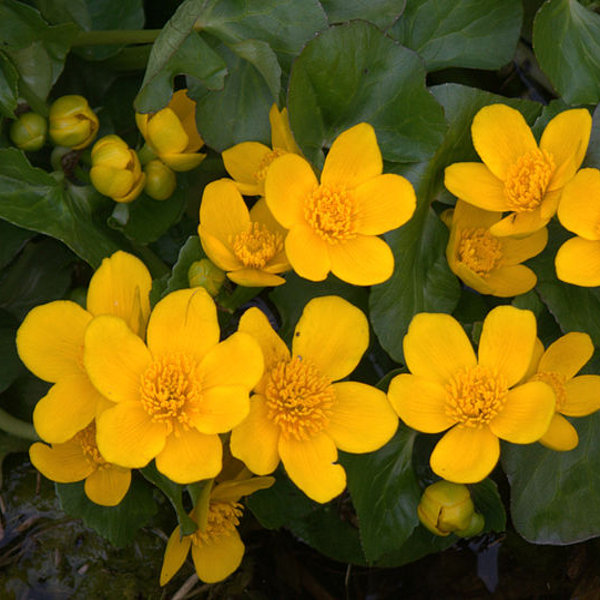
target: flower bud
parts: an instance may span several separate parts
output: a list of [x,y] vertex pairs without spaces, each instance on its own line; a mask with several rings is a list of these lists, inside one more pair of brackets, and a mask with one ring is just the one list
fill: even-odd
[[79,95],[67,95],[59,98],[50,106],[49,119],[49,130],[50,136],[55,144],[68,147],[77,150],[87,147],[96,137],[99,127],[99,120],[90,107],[86,99]]
[[427,529],[436,535],[446,536],[452,533],[462,537],[477,535],[483,529],[484,523],[483,516],[476,512],[468,488],[464,485],[441,480],[427,487],[422,496],[417,510],[420,521]]
[[126,203],[131,202],[140,195],[145,183],[146,175],[142,172],[140,162],[135,151],[128,146],[121,138],[115,135],[109,135],[100,139],[94,146],[91,153],[92,165],[90,176],[92,183],[99,192],[111,198],[117,202]]
[[160,160],[152,160],[147,163],[143,169],[146,176],[146,181],[144,191],[152,198],[156,200],[165,200],[173,194],[176,186],[176,177],[174,172]]
[[36,151],[42,148],[46,140],[46,136],[48,127],[46,119],[37,113],[31,112],[26,112],[13,122],[10,129],[10,137],[13,143],[20,149],[26,151]]
[[206,258],[193,262],[188,271],[188,279],[190,287],[204,287],[212,297],[216,296],[219,292],[225,279],[225,272],[215,266],[209,259]]

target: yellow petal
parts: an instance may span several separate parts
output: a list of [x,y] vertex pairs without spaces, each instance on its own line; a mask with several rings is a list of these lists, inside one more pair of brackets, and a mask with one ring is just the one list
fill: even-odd
[[329,255],[329,246],[323,239],[318,236],[306,225],[300,224],[291,229],[285,240],[285,249],[287,257],[295,272],[302,277],[314,281],[320,281],[325,280],[331,268],[331,261]]
[[394,434],[398,426],[398,419],[387,399],[385,393],[372,386],[354,382],[342,382],[334,384],[335,399],[329,424],[326,431],[338,448],[346,452],[359,453],[371,452],[380,448],[388,442]]
[[504,406],[496,416],[489,423],[490,430],[500,438],[516,444],[524,444],[531,443],[539,439],[547,430],[555,410],[556,399],[552,387],[540,381],[534,381],[517,386],[508,392]]
[[95,416],[97,403],[102,397],[93,386],[86,374],[81,374],[63,377],[49,390],[47,395],[40,399],[35,407],[33,415],[33,424],[40,438],[51,443],[63,443],[70,439],[77,433],[89,425]]
[[534,272],[526,266],[517,264],[519,265],[503,266],[491,272],[484,278],[491,291],[489,293],[495,296],[507,298],[526,293],[535,287],[537,282],[537,278]]
[[204,143],[197,130],[196,119],[196,102],[188,97],[186,89],[180,89],[173,94],[168,106],[174,112],[181,122],[182,126],[189,138],[188,144],[185,150],[192,151],[197,151]]
[[458,199],[453,212],[451,220],[451,226],[460,229],[465,229],[482,228],[487,229],[500,220],[502,216],[502,212],[496,212],[482,209],[462,200]]
[[457,260],[454,254],[447,254],[447,258],[449,266],[453,273],[462,280],[465,285],[477,291],[482,294],[494,295],[495,291],[488,283],[488,276],[484,277],[474,272],[465,264]]
[[150,117],[147,123],[147,134],[149,142],[158,155],[178,153],[184,152],[188,144],[189,139],[179,119],[173,110],[167,107],[159,111]]
[[564,376],[567,380],[573,378],[591,358],[594,352],[594,347],[591,339],[588,334],[581,332],[571,332],[560,337],[548,347],[539,362],[538,371],[551,371],[559,373]]
[[503,180],[506,176],[508,168],[522,156],[537,149],[537,143],[526,121],[519,111],[504,104],[494,104],[483,108],[476,114],[471,127],[473,142],[475,149],[483,161],[495,176]]
[[295,485],[299,488],[310,498],[321,503],[327,502],[341,493],[346,485],[346,475],[344,470],[339,464],[333,464],[337,459],[337,449],[332,439],[323,432],[307,440],[299,441],[290,437],[279,437],[279,453],[288,475]]
[[600,285],[600,241],[591,241],[578,237],[574,237],[562,244],[557,253],[555,259],[556,274],[559,280],[576,285],[584,287],[594,287]]
[[279,276],[267,272],[254,269],[241,269],[234,271],[227,272],[227,277],[233,282],[245,287],[275,287],[283,284],[287,281]]
[[29,452],[31,462],[36,469],[50,480],[62,483],[69,483],[83,480],[95,469],[94,465],[87,459],[82,450],[80,443],[76,441],[70,441],[62,444],[56,444],[51,447],[45,444],[37,442],[30,447]]
[[439,433],[454,425],[456,421],[447,415],[445,408],[447,395],[443,386],[438,382],[414,375],[408,374],[400,374],[392,379],[388,392],[389,401],[402,420],[411,428],[426,433]]
[[119,504],[126,494],[129,489],[131,480],[131,470],[111,465],[107,465],[98,469],[86,478],[84,486],[85,493],[90,500],[95,503],[104,506],[115,506]]
[[271,128],[271,139],[273,149],[279,148],[291,153],[301,154],[301,151],[294,139],[290,126],[287,108],[283,108],[280,113],[276,104],[273,104],[269,113],[269,117]]
[[250,400],[250,411],[245,420],[232,431],[230,441],[230,447],[232,455],[243,461],[252,472],[262,476],[273,472],[279,463],[279,457],[278,444],[280,432],[279,427],[268,418],[268,411],[264,397],[255,394]]
[[227,432],[237,425],[249,414],[249,391],[247,387],[232,385],[230,386],[217,386],[204,391],[191,418],[193,425],[201,432],[205,434],[214,434]]
[[520,237],[524,237],[532,234],[546,226],[554,213],[548,214],[546,218],[542,216],[541,206],[530,212],[512,213],[507,216],[491,227],[488,231],[493,235],[499,237],[509,236]]
[[126,323],[121,318],[105,315],[93,319],[86,331],[85,339],[84,358],[85,367],[91,381],[98,391],[107,398],[115,402],[126,401],[138,401],[140,396],[140,377],[150,363],[151,356],[142,340],[130,330]]
[[448,431],[436,445],[430,457],[430,464],[433,471],[442,478],[455,483],[475,483],[484,479],[493,469],[498,461],[500,453],[500,447],[498,439],[487,427],[480,429],[463,427],[459,425]]
[[502,245],[502,256],[500,264],[504,266],[518,264],[541,253],[547,244],[548,236],[548,229],[545,227],[530,235],[519,239],[505,237],[500,238]]
[[111,314],[125,320],[134,333],[143,338],[150,311],[149,294],[152,284],[152,278],[146,266],[136,257],[125,252],[118,251],[109,258],[105,258],[100,266],[91,279],[87,297],[87,309],[93,315]]
[[265,145],[258,142],[243,142],[232,147],[222,152],[222,157],[225,168],[231,177],[238,183],[242,183],[249,187],[246,195],[259,195],[264,189],[264,182],[259,183],[255,175],[260,171],[264,158],[272,151]]
[[265,196],[267,204],[276,220],[284,227],[288,229],[298,223],[304,223],[304,203],[318,185],[317,179],[309,163],[301,157],[295,154],[286,154],[274,160],[268,170],[265,182]]
[[198,233],[204,251],[210,260],[217,266],[223,270],[228,271],[234,271],[243,268],[242,262],[236,258],[231,246],[229,243],[224,243],[214,236],[208,233],[202,225],[198,225]]
[[296,326],[293,339],[292,354],[310,360],[321,373],[333,381],[339,380],[348,375],[354,370],[368,347],[369,339],[369,331],[368,322],[363,312],[347,301],[337,296],[326,296],[313,299],[307,303]]
[[472,162],[464,162],[451,165],[445,168],[444,185],[452,194],[470,204],[488,211],[502,212],[508,209],[508,203],[504,191],[504,185],[484,164]]
[[542,445],[556,451],[568,451],[574,449],[578,444],[579,438],[576,430],[564,417],[556,413],[553,417],[547,432],[538,440]]
[[391,249],[384,240],[374,236],[357,234],[357,236],[349,240],[330,245],[328,250],[331,263],[331,271],[341,280],[354,285],[373,285],[384,282],[391,277],[394,267],[394,259]]
[[264,197],[263,198],[259,198],[250,211],[250,218],[252,222],[256,222],[265,225],[268,229],[270,231],[274,233],[278,233],[284,236],[286,235],[287,231],[274,217],[268,206]]
[[118,168],[102,165],[95,165],[90,170],[90,178],[94,187],[102,194],[112,198],[118,197],[122,197],[129,193],[134,185],[134,176],[132,172],[123,168]]
[[127,203],[132,201],[136,199],[141,193],[145,185],[146,179],[146,173],[141,173],[133,185],[130,191],[126,195],[119,197],[112,197],[115,201],[123,203]]
[[373,127],[367,123],[359,123],[339,135],[334,141],[326,157],[321,177],[321,183],[334,186],[339,185],[349,189],[354,188],[374,177],[382,173],[383,165],[381,154]]
[[178,153],[176,154],[163,154],[159,156],[161,160],[174,171],[179,172],[185,172],[194,169],[199,166],[202,161],[206,158],[206,154],[200,153]]
[[191,545],[191,536],[181,536],[181,529],[178,525],[169,538],[165,552],[160,577],[160,585],[163,586],[167,584],[182,566],[185,561]]
[[91,315],[77,304],[70,301],[57,301],[36,307],[29,312],[17,332],[16,341],[19,356],[28,369],[45,381],[54,382],[65,376],[82,374],[82,350],[85,330],[91,319]]
[[504,377],[508,386],[512,386],[522,378],[528,369],[533,352],[536,338],[537,325],[535,317],[531,311],[519,309],[513,306],[504,305],[495,308],[489,312],[484,321],[479,344],[479,365],[486,367]]
[[413,317],[403,343],[404,354],[406,363],[412,374],[444,384],[460,369],[475,366],[477,361],[469,339],[458,321],[449,315],[440,313],[420,313]]
[[218,435],[206,435],[192,428],[186,430],[176,429],[168,436],[164,447],[156,457],[156,468],[163,474],[176,483],[184,484],[215,477],[222,469],[222,444]]
[[548,185],[548,189],[553,190],[560,188],[575,175],[581,164],[586,153],[591,133],[592,121],[589,111],[585,109],[572,109],[561,112],[550,121],[543,132],[540,142],[540,148],[550,153],[555,161],[555,171]]
[[276,480],[272,477],[250,477],[246,479],[226,481],[215,486],[211,492],[210,497],[211,501],[238,502],[240,498],[247,496],[259,490],[266,489],[272,486]]
[[236,570],[241,563],[244,553],[244,546],[236,530],[200,545],[193,544],[191,549],[193,562],[199,579],[207,583],[215,583],[223,580]]
[[560,412],[568,416],[586,416],[600,409],[600,376],[596,375],[581,375],[566,382],[565,386],[566,400],[561,408]]
[[527,371],[522,379],[519,383],[521,383],[528,380],[536,374],[538,370],[538,366],[541,358],[544,353],[544,347],[541,341],[537,338],[534,346],[534,350],[530,364]]
[[571,181],[564,187],[558,209],[558,217],[562,225],[567,229],[588,240],[600,240],[600,170],[591,168],[587,168],[579,171]]
[[182,353],[199,361],[218,343],[220,333],[215,304],[211,297],[204,288],[198,288],[178,290],[169,294],[154,307],[149,321],[147,334],[148,346],[154,357],[171,353]]
[[97,419],[97,443],[99,451],[107,461],[127,468],[141,468],[147,465],[149,461],[162,451],[165,444],[167,432],[166,426],[163,422],[154,423],[139,402],[123,402],[103,412]]

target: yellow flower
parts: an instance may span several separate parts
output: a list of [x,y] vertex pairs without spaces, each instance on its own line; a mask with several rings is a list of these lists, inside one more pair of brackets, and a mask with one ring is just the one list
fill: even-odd
[[186,171],[196,168],[207,155],[196,152],[205,144],[198,132],[196,122],[196,103],[187,96],[187,90],[183,89],[174,93],[168,105],[164,108],[155,113],[142,114],[136,113],[135,117],[138,127],[150,149],[167,165],[175,171]]
[[323,281],[330,271],[342,280],[355,285],[372,285],[387,280],[393,272],[394,258],[388,245],[378,235],[396,228],[408,221],[414,212],[416,201],[414,191],[410,183],[398,174],[382,174],[383,163],[373,127],[366,123],[361,123],[340,134],[333,143],[326,158],[320,184],[309,163],[303,158],[294,154],[287,154],[276,159],[268,170],[265,188],[267,205],[281,225],[290,230],[285,241],[286,254],[293,268],[300,276],[313,281]]
[[90,107],[86,99],[79,95],[67,95],[59,98],[51,105],[49,113],[49,134],[55,144],[78,150],[87,147],[96,137],[99,127],[99,119]]
[[183,564],[191,548],[192,559],[199,579],[207,583],[214,583],[225,579],[239,567],[244,553],[244,545],[237,531],[237,527],[244,509],[240,501],[241,497],[271,486],[274,482],[273,477],[256,477],[222,482],[211,489],[208,503],[202,501],[202,497],[189,515],[198,524],[198,528],[193,534],[182,536],[180,526],[175,529],[168,540],[160,577],[160,586],[166,585]]
[[124,320],[135,334],[143,336],[150,311],[149,294],[152,283],[150,274],[142,262],[132,255],[119,251],[104,261],[91,279],[87,297],[87,311],[72,301],[55,301],[35,308],[30,311],[17,332],[16,342],[19,356],[30,371],[45,381],[54,383],[47,395],[38,402],[33,413],[33,423],[40,438],[51,443],[65,443],[90,424],[96,414],[109,404],[93,387],[83,366],[83,350],[85,330],[92,319],[98,315],[111,314]]
[[600,375],[584,375],[576,376],[577,372],[589,361],[595,350],[589,334],[578,332],[571,332],[558,339],[544,351],[542,344],[538,341],[529,372],[525,378],[529,381],[541,381],[551,385],[556,397],[555,413],[548,429],[539,441],[545,446],[554,450],[565,451],[575,448],[578,444],[578,433],[569,421],[562,416],[577,417],[587,416],[600,409]]
[[198,261],[194,261],[190,266],[188,270],[188,281],[190,287],[204,287],[212,297],[216,297],[220,291],[225,280],[225,273],[210,260],[205,258]]
[[239,329],[253,335],[261,346],[265,361],[265,374],[255,389],[248,417],[232,431],[230,443],[232,455],[242,460],[251,471],[263,476],[274,471],[281,460],[291,480],[307,495],[318,502],[326,502],[342,492],[346,483],[345,470],[337,462],[337,449],[353,453],[371,452],[383,446],[393,435],[397,427],[397,419],[383,392],[363,383],[340,381],[354,370],[368,346],[368,323],[363,312],[336,295],[312,299],[306,306],[295,330],[291,352],[271,327],[265,315],[255,307],[247,310],[241,318]]
[[97,420],[98,447],[106,460],[128,468],[144,467],[154,457],[159,471],[175,482],[186,483],[213,477],[221,471],[222,445],[218,434],[227,432],[245,418],[249,409],[249,392],[263,374],[263,361],[259,346],[250,335],[237,332],[219,344],[220,333],[214,301],[203,288],[174,291],[155,306],[148,322],[147,345],[127,328],[122,320],[111,316],[98,317],[89,324],[85,336],[84,363],[90,379],[99,392],[117,404],[102,413]]
[[263,199],[259,199],[249,212],[233,180],[222,179],[211,183],[205,187],[200,208],[200,222],[198,231],[204,251],[216,265],[227,272],[227,277],[239,285],[252,287],[263,286],[275,286],[285,283],[285,279],[276,274],[291,269],[284,250],[285,230],[275,221]]
[[456,483],[474,483],[486,477],[497,463],[500,452],[499,438],[518,444],[532,443],[542,437],[547,430],[555,410],[555,397],[551,387],[539,380],[516,385],[525,375],[532,359],[536,337],[536,321],[532,312],[509,306],[499,306],[491,311],[484,320],[477,359],[466,334],[455,318],[445,314],[419,313],[413,319],[403,343],[405,361],[411,373],[398,375],[392,380],[388,393],[389,400],[403,421],[411,428],[427,433],[438,433],[451,428],[436,445],[430,458],[431,469],[439,476]]
[[502,218],[501,213],[485,211],[458,200],[454,211],[450,228],[450,234],[446,255],[451,270],[468,286],[481,293],[502,297],[510,297],[525,293],[535,286],[537,279],[533,271],[520,263],[540,253],[546,245],[548,237],[547,229],[543,228],[524,238],[497,237],[490,233],[490,228]]
[[156,159],[148,162],[143,168],[146,178],[144,189],[147,195],[156,200],[166,200],[172,195],[176,187],[176,177],[173,171],[161,161]]
[[264,195],[264,189],[266,174],[274,159],[287,153],[302,154],[294,139],[290,128],[288,115],[286,107],[280,112],[274,103],[270,110],[269,116],[271,131],[272,149],[259,142],[243,142],[223,151],[222,156],[225,167],[230,176],[234,179],[239,191],[245,195]]
[[588,145],[591,129],[591,118],[587,109],[572,109],[560,113],[549,122],[542,135],[539,146],[525,120],[519,111],[502,104],[496,104],[482,108],[476,115],[471,128],[474,147],[483,163],[455,163],[445,169],[445,185],[450,192],[459,198],[484,210],[511,213],[491,227],[490,233],[497,236],[520,236],[530,234],[544,227],[556,212],[563,187],[575,174],[582,162]]
[[85,480],[84,487],[85,494],[91,501],[104,506],[115,506],[119,504],[129,489],[131,478],[131,470],[106,462],[99,452],[96,443],[96,430],[95,423],[93,422],[66,442],[49,446],[39,442],[32,445],[29,451],[31,461],[34,467],[49,479],[61,483],[69,483]]
[[594,287],[600,285],[600,170],[591,168],[586,168],[580,170],[570,182],[565,186],[558,212],[558,217],[562,225],[577,236],[566,241],[559,249],[555,259],[556,274],[560,280],[583,287]]

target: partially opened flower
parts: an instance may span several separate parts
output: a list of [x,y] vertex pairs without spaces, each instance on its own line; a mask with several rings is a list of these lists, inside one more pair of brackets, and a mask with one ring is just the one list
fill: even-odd
[[172,292],[153,308],[148,324],[147,345],[127,327],[121,319],[109,316],[98,317],[89,324],[85,336],[84,363],[90,379],[98,391],[116,404],[102,413],[97,420],[97,440],[100,451],[106,460],[130,468],[144,467],[155,457],[158,470],[175,482],[187,483],[216,476],[221,469],[222,445],[218,434],[227,432],[245,418],[249,409],[249,392],[263,374],[263,361],[259,346],[251,336],[245,333],[235,333],[221,343],[215,303],[203,287]]
[[368,321],[361,311],[336,295],[312,299],[306,306],[295,330],[291,352],[274,331],[263,313],[255,307],[247,310],[241,318],[239,329],[252,334],[259,342],[265,359],[265,374],[255,389],[248,417],[232,431],[230,445],[232,454],[243,461],[252,472],[262,476],[273,472],[281,460],[291,480],[310,497],[319,502],[326,502],[342,492],[346,483],[345,470],[337,463],[338,449],[353,453],[371,452],[383,446],[393,435],[397,427],[397,419],[383,392],[371,386],[356,382],[340,381],[354,370],[368,346]]
[[207,583],[213,583],[224,580],[240,566],[244,552],[244,545],[237,530],[243,511],[243,506],[240,502],[241,498],[261,489],[266,489],[274,483],[274,477],[251,477],[222,482],[212,488],[207,502],[201,497],[189,516],[198,524],[198,528],[192,535],[182,535],[180,525],[175,529],[168,540],[160,577],[160,586],[166,585],[182,565],[191,549],[192,559],[199,579]]
[[37,434],[45,441],[58,444],[66,442],[89,425],[95,416],[111,403],[101,396],[91,383],[83,365],[83,350],[85,330],[95,316],[110,314],[122,319],[133,335],[144,337],[150,311],[149,294],[152,283],[150,274],[145,266],[138,258],[119,250],[104,261],[91,279],[87,297],[87,311],[73,301],[54,301],[31,310],[17,332],[16,344],[20,358],[36,376],[48,382],[54,383],[47,395],[38,402],[33,412],[33,421]]
[[529,127],[520,112],[504,104],[494,104],[481,109],[474,118],[471,129],[474,146],[483,163],[468,162],[451,164],[445,171],[445,185],[450,192],[459,198],[484,210],[511,213],[490,228],[491,234],[499,236],[513,235],[518,236],[530,234],[544,227],[556,212],[563,187],[573,177],[580,166],[586,153],[591,131],[591,117],[587,109],[573,109],[562,112],[552,119],[545,128],[538,145]]
[[265,187],[267,206],[282,226],[290,230],[285,240],[285,250],[291,265],[300,276],[313,281],[323,281],[330,272],[342,280],[355,285],[373,285],[387,280],[393,272],[394,258],[389,246],[377,236],[400,226],[410,219],[416,207],[415,194],[411,184],[402,176],[394,174],[382,174],[383,162],[373,127],[366,123],[360,123],[339,135],[329,149],[319,183],[308,161],[295,154],[287,154],[276,159],[268,170]]
[[284,248],[285,231],[272,216],[264,200],[260,199],[249,212],[241,195],[233,181],[225,179],[212,182],[205,187],[200,208],[200,222],[198,231],[204,251],[216,265],[227,272],[227,277],[241,286],[277,286],[286,282],[278,274],[287,271],[291,268],[287,259]]
[[570,450],[576,447],[579,439],[576,429],[563,415],[571,417],[587,416],[600,409],[600,375],[576,375],[593,355],[594,347],[589,335],[581,332],[571,332],[561,337],[550,345],[541,355],[537,354],[532,365],[533,374],[528,377],[528,381],[543,381],[551,386],[556,396],[556,410],[548,429],[539,441],[544,445],[554,450],[563,451]]
[[131,478],[131,470],[106,462],[100,453],[96,444],[96,430],[95,423],[93,422],[66,442],[49,446],[39,442],[33,444],[29,451],[31,461],[34,467],[50,480],[61,483],[69,483],[85,480],[84,487],[85,493],[90,500],[104,506],[115,506],[119,504],[129,489]]
[[519,385],[531,362],[536,340],[536,321],[532,312],[509,306],[499,306],[491,311],[484,320],[477,357],[465,332],[454,318],[446,314],[419,313],[413,319],[403,343],[405,361],[411,373],[398,375],[391,382],[388,393],[389,400],[402,420],[411,428],[426,433],[439,433],[449,429],[436,445],[430,458],[431,469],[446,480],[458,483],[473,483],[484,479],[496,465],[500,454],[499,438],[518,444],[532,443],[545,435],[554,414],[555,398],[552,388],[542,381],[532,381]]
[[540,253],[546,245],[548,237],[547,229],[543,228],[524,238],[497,237],[490,233],[490,228],[502,218],[501,213],[485,211],[458,200],[454,210],[450,227],[450,234],[446,255],[451,270],[468,286],[481,293],[502,297],[510,297],[525,293],[535,286],[537,278],[533,271],[520,263]]
[[239,191],[245,195],[264,195],[264,185],[267,171],[275,158],[290,153],[301,155],[301,151],[294,140],[290,127],[287,109],[278,110],[277,105],[273,104],[269,113],[269,118],[271,126],[272,149],[259,142],[243,142],[223,151],[222,156],[225,168],[234,181]]

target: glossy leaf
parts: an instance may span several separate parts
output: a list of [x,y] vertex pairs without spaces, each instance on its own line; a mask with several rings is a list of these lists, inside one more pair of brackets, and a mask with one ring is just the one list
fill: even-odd
[[506,512],[496,484],[492,479],[488,478],[476,484],[468,486],[476,511],[484,516],[484,526],[483,533],[488,532],[496,532],[500,533],[506,531]]
[[185,243],[181,248],[177,261],[173,267],[172,273],[167,282],[163,295],[179,289],[189,288],[188,270],[193,262],[200,260],[206,256],[204,252],[198,236],[194,235],[189,237]]
[[403,12],[407,3],[406,0],[371,0],[367,2],[363,0],[321,0],[321,4],[325,10],[330,24],[341,23],[357,19],[361,19],[373,23],[383,30],[393,25]]
[[17,106],[18,94],[18,73],[13,65],[5,54],[0,51],[0,116],[14,118],[14,111]]
[[20,322],[11,314],[4,310],[0,309],[0,393],[6,390],[15,380],[20,375],[26,371],[18,356],[15,341],[16,332]]
[[0,245],[0,269],[3,269],[6,265],[10,263],[17,254],[24,246],[28,240],[32,238],[35,234],[30,231],[17,227],[6,221],[0,220],[0,238],[3,242]]
[[600,106],[599,104],[593,112],[592,123],[592,129],[588,148],[583,166],[588,167],[600,168]]

